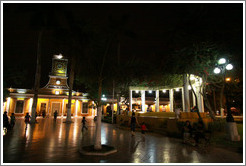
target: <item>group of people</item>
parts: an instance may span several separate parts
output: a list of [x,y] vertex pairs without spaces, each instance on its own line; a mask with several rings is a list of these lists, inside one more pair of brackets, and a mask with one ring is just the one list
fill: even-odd
[[198,145],[199,141],[201,138],[205,138],[205,132],[204,125],[202,121],[199,121],[196,125],[192,126],[190,122],[190,121],[187,120],[185,123],[184,127],[183,128],[183,143],[190,143],[195,146]]
[[14,125],[15,125],[15,121],[16,121],[14,113],[11,114],[10,119],[10,123],[9,120],[6,110],[3,115],[3,126],[4,128],[9,130],[13,129]]
[[140,123],[142,124],[140,125],[139,124],[136,117],[135,118],[135,114],[133,111],[131,118],[130,117],[131,132],[132,136],[134,136],[135,135],[136,125],[140,126],[141,130],[142,136],[142,140],[145,141],[145,133],[147,130],[147,128],[144,122]]

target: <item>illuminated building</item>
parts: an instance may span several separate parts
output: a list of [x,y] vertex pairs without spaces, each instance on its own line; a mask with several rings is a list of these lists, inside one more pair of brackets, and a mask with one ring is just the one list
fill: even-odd
[[[53,114],[56,110],[58,112],[58,116],[66,116],[67,112],[68,98],[69,91],[69,87],[67,84],[68,77],[67,76],[67,65],[68,61],[67,59],[63,59],[61,55],[55,55],[52,61],[52,70],[49,76],[49,80],[46,86],[40,88],[38,94],[37,113],[40,117],[44,111],[47,116],[53,116]],[[32,106],[33,102],[34,90],[32,89],[25,89],[9,88],[10,96],[4,104],[4,111],[7,111],[9,116],[13,113],[17,116],[24,116],[27,112],[31,113]],[[73,91],[72,94],[71,115],[75,117],[78,116],[89,116],[93,117],[95,115],[94,111],[90,106],[91,102],[86,96],[88,95],[85,93],[77,92]]]

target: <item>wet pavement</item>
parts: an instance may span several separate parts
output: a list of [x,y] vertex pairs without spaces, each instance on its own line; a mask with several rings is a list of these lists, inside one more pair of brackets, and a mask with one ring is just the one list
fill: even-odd
[[16,123],[12,131],[8,131],[7,135],[3,136],[3,163],[243,163],[243,154],[230,151],[223,149],[210,147],[205,151],[202,149],[183,144],[181,139],[171,138],[154,133],[146,133],[145,137],[145,141],[142,140],[141,133],[137,132],[135,136],[131,136],[130,131],[117,128],[117,126],[112,124],[102,123],[102,135],[101,140],[102,144],[106,144],[116,147],[118,151],[117,153],[106,156],[85,156],[79,153],[79,147],[83,146],[92,145],[94,142],[95,130],[96,128],[93,120],[88,120],[88,130],[81,131],[82,126],[81,122],[82,118],[77,118],[73,119],[74,123],[70,124],[63,123],[64,119],[57,119],[56,122],[51,119],[45,119],[39,118],[37,124],[33,125],[28,125],[25,131],[25,126],[24,119],[17,119]]

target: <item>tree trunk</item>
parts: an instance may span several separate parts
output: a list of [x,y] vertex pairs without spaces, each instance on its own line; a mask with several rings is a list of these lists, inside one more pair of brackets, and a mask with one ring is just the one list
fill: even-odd
[[209,111],[209,114],[212,119],[215,120],[215,116],[213,110],[212,112],[212,108],[208,99],[206,95],[203,95],[205,101],[205,105],[206,105]]
[[40,84],[41,72],[41,45],[43,33],[43,30],[40,30],[38,38],[37,55],[37,62],[35,78],[34,89],[34,95],[32,108],[31,119],[30,123],[35,123],[36,121],[36,112],[38,97],[38,92]]
[[98,97],[98,102],[97,117],[96,132],[95,142],[94,147],[95,150],[100,150],[102,148],[101,143],[101,120],[102,114],[101,103],[102,87],[102,79],[99,79]]
[[115,83],[113,79],[113,92],[112,105],[112,125],[114,122],[114,93]]
[[213,102],[214,106],[214,110],[216,113],[217,109],[216,106],[216,102],[215,89],[213,89],[213,100],[214,104]]
[[69,82],[69,94],[68,101],[67,116],[66,121],[67,123],[71,123],[72,122],[71,117],[71,106],[72,96],[72,92],[74,80],[74,74],[75,62],[76,64],[75,59],[75,58],[73,55],[72,59],[70,71]]
[[220,94],[220,107],[221,117],[225,116],[224,115],[223,104],[224,92],[225,84],[223,80],[223,83]]
[[189,75],[189,80],[188,80],[191,87],[191,89],[195,97],[195,106],[197,109],[197,113],[199,117],[199,120],[203,121],[202,120],[197,104],[197,99],[198,101],[197,96],[194,90],[190,80],[190,73]]

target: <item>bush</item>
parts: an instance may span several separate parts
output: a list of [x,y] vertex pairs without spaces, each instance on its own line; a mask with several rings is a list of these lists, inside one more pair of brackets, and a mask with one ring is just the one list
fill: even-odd
[[219,131],[220,132],[225,131],[226,120],[224,119],[220,119],[209,123],[208,126],[208,130],[212,132],[218,132]]

